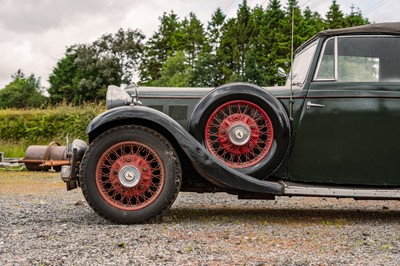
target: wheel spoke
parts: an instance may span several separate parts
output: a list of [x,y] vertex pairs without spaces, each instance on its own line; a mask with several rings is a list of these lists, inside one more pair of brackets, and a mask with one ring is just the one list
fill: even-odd
[[[106,202],[115,207],[124,210],[136,210],[144,208],[153,202],[159,195],[164,184],[165,177],[163,164],[160,158],[156,152],[148,146],[137,142],[129,141],[114,145],[107,150],[102,156],[97,164],[96,173],[96,184],[101,195]],[[140,176],[140,180],[132,187],[125,187],[121,180],[124,176],[123,168],[136,169],[136,174]]]
[[[257,105],[251,102],[240,100],[235,100],[224,104],[218,107],[211,115],[206,124],[205,137],[205,142],[207,147],[213,155],[233,168],[242,168],[249,167],[256,164],[266,156],[271,148],[273,137],[273,130],[272,123],[266,112]],[[247,130],[248,138],[244,143],[233,142],[232,135],[235,131],[231,131],[234,126],[239,126]]]

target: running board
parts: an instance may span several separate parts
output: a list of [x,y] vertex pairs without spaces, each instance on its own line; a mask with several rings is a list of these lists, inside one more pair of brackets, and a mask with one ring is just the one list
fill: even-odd
[[348,198],[371,199],[387,199],[400,200],[400,188],[367,188],[345,187],[338,187],[315,185],[309,185],[282,181],[281,183],[284,187],[284,196],[306,196],[325,197]]

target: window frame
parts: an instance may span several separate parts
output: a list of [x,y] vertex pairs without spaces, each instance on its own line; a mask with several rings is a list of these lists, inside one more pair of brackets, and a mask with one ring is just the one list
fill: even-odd
[[[400,38],[400,36],[386,35],[349,35],[345,36],[336,36],[327,38],[324,42],[322,46],[321,52],[318,59],[317,66],[315,70],[315,72],[313,76],[313,81],[326,82],[332,81],[341,82],[358,82],[356,81],[338,81],[338,71],[339,73],[338,64],[338,39],[341,38]],[[322,60],[326,49],[327,43],[333,39],[334,41],[334,77],[332,78],[318,78],[317,76],[319,72],[321,65]],[[382,82],[380,81],[370,81],[373,82]]]
[[[305,73],[304,78],[300,84],[300,82],[296,85],[302,86],[305,84],[312,73],[312,68],[313,62],[317,54],[319,40],[318,39],[311,42],[298,52],[294,55],[293,64],[299,55],[300,56],[301,55],[313,48],[314,50],[311,58],[309,61],[308,67],[306,72]],[[293,66],[292,66],[289,73],[288,72],[286,83],[287,86],[293,85],[294,81],[292,77],[293,69],[294,71]]]
[[[320,53],[318,61],[316,70],[314,74],[313,80],[316,81],[337,81],[338,73],[338,69],[337,65],[338,61],[338,55],[337,36],[333,37],[331,37],[325,40]],[[333,70],[334,77],[332,78],[318,78],[317,76],[319,72],[321,65],[322,59],[323,59],[327,44],[332,38],[334,41],[334,72]]]

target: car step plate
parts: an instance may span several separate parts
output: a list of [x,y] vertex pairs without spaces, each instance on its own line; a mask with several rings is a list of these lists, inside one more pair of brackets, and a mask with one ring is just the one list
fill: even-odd
[[288,182],[280,182],[284,187],[284,196],[300,196],[333,197],[341,198],[344,197],[354,198],[371,199],[395,199],[400,200],[400,188],[366,188],[344,187],[338,187],[315,185],[303,184]]

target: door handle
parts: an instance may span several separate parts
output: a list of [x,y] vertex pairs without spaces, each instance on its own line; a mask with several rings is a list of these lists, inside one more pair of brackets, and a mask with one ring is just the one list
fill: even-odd
[[307,109],[311,109],[311,107],[325,107],[325,105],[312,103],[311,101],[307,101],[306,105]]

